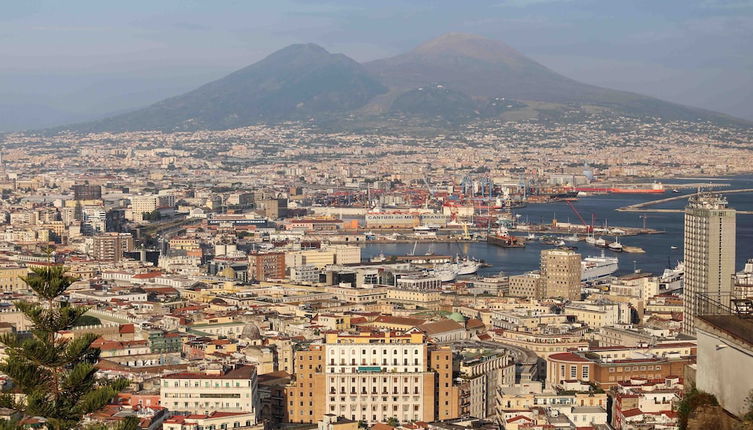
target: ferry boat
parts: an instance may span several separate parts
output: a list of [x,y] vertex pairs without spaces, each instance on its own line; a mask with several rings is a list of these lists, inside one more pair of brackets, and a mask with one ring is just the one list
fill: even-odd
[[619,269],[618,265],[619,261],[617,257],[605,257],[603,250],[601,256],[593,256],[584,258],[581,262],[581,280],[585,282],[593,281],[611,275]]
[[684,285],[684,262],[678,262],[674,268],[666,268],[660,278],[659,288],[661,292],[671,292],[677,290],[682,289]]
[[487,238],[487,243],[497,246],[505,248],[521,248],[525,246],[525,242],[524,242],[517,237],[510,235],[506,227],[500,226],[494,234],[490,234]]

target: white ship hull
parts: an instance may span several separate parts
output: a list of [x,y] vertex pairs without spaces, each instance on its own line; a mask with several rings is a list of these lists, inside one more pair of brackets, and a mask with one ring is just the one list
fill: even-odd
[[603,278],[611,275],[619,269],[619,260],[615,257],[608,257],[602,256],[600,257],[586,257],[581,263],[582,270],[581,279],[583,281],[588,282]]

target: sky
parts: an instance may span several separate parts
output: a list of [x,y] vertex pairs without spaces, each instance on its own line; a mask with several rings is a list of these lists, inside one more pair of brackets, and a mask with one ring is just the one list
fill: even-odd
[[586,83],[630,91],[753,120],[753,0],[418,0],[344,1],[276,0],[131,0],[127,1],[77,0],[0,0],[0,131],[40,127],[96,118],[137,108],[189,90],[259,60],[270,53],[293,43],[313,42],[362,62],[397,55],[446,32],[472,33],[500,40],[556,71]]

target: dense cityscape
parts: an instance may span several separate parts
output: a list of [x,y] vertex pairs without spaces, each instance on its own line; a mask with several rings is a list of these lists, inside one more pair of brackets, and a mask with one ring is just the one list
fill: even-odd
[[[23,335],[35,324],[15,303],[34,299],[27,276],[61,264],[72,278],[64,300],[86,306],[85,321],[56,334],[71,341],[94,332],[93,346],[101,351],[95,370],[101,378],[129,380],[106,405],[84,416],[85,422],[111,425],[135,416],[143,429],[307,428],[334,429],[368,428],[640,429],[677,428],[689,415],[682,408],[694,387],[714,395],[725,411],[744,416],[751,377],[724,369],[745,368],[751,360],[750,298],[753,291],[753,263],[735,268],[735,211],[706,178],[674,183],[674,179],[750,173],[750,132],[711,125],[594,117],[580,124],[503,123],[432,136],[333,133],[295,123],[190,133],[145,132],[43,135],[19,132],[4,137],[1,168],[2,330]],[[622,245],[619,238],[663,233],[648,227],[600,226],[577,212],[578,201],[617,193],[690,198],[685,214],[685,262],[659,273],[619,270],[617,253],[647,251]],[[513,267],[495,267],[473,255],[416,253],[417,243],[477,243],[509,250],[540,246],[540,270],[520,273]],[[579,223],[527,223],[514,213],[518,208],[566,201]],[[408,253],[366,257],[363,246],[404,243]],[[603,248],[601,258],[577,247]],[[715,419],[730,420],[718,409]]]
[[280,0],[269,2],[32,0],[0,3],[0,430],[753,430],[753,56],[753,3],[749,0],[530,0],[424,1]]

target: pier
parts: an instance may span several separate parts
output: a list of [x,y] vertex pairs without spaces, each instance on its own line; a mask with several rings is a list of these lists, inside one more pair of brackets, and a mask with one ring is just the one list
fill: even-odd
[[[692,196],[696,196],[703,193],[692,193],[682,195],[639,203],[623,207],[616,209],[617,211],[624,212],[664,213],[680,213],[684,212],[684,209],[665,209],[649,208],[653,206],[679,200],[686,199]],[[713,192],[717,194],[729,194],[753,192],[753,188],[747,188],[743,189],[739,189],[718,191]],[[753,214],[753,211],[737,211],[738,214]]]

